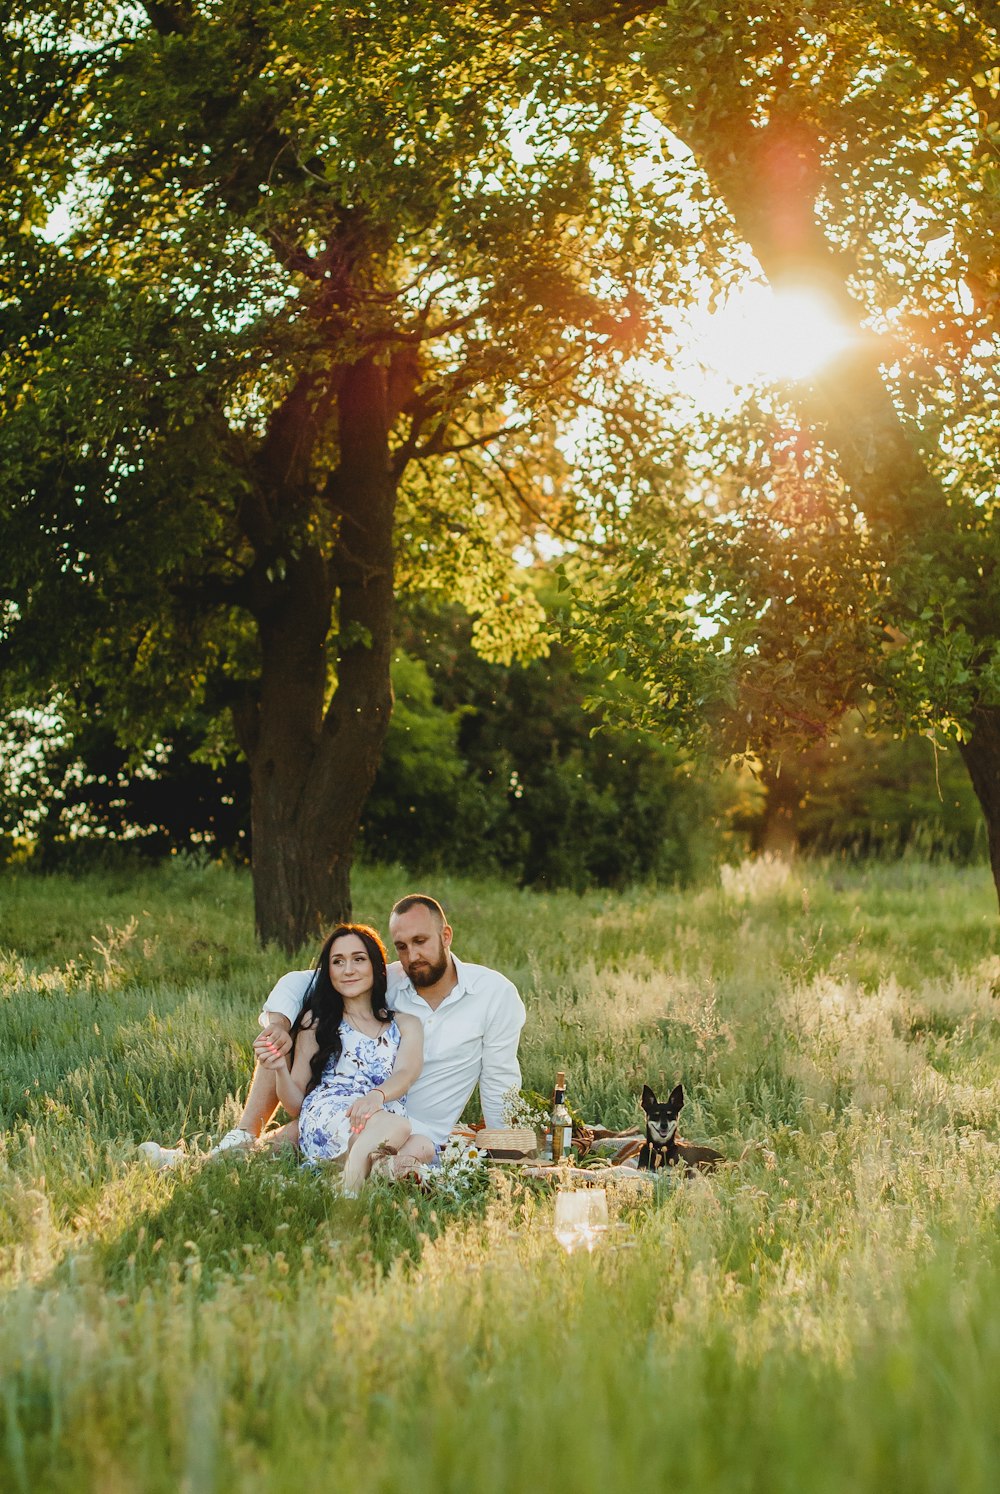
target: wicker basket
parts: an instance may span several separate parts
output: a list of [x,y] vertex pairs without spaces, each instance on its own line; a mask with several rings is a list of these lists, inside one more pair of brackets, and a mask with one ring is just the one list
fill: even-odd
[[489,1157],[496,1160],[512,1160],[537,1156],[537,1138],[534,1130],[526,1128],[508,1128],[504,1129],[483,1129],[475,1133],[475,1144],[486,1152]]

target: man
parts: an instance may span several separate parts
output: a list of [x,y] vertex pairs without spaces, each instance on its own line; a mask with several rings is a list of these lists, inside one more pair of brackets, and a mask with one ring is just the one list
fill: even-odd
[[[517,1049],[526,1011],[514,985],[499,972],[457,960],[451,949],[453,933],[439,902],[423,893],[400,898],[390,913],[389,932],[399,960],[389,967],[388,1003],[393,1009],[417,1016],[424,1029],[424,1067],[406,1100],[413,1133],[398,1154],[400,1168],[433,1160],[460,1116],[478,1083],[485,1122],[491,1128],[506,1125],[503,1094],[521,1086]],[[269,1042],[283,1054],[291,1051],[291,1029],[301,1009],[313,971],[291,971],[273,987],[259,1019],[262,1030],[253,1044],[259,1054]],[[259,1064],[239,1124],[210,1151],[209,1156],[253,1148],[278,1105],[273,1073]],[[154,1166],[171,1167],[186,1154],[146,1143],[143,1149]]]

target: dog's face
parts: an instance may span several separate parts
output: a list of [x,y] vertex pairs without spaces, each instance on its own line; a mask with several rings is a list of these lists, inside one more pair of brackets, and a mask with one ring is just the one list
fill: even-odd
[[658,1102],[654,1093],[648,1086],[644,1085],[640,1102],[647,1119],[647,1135],[654,1146],[661,1147],[668,1145],[676,1134],[679,1114],[684,1104],[683,1086],[679,1083],[664,1102]]

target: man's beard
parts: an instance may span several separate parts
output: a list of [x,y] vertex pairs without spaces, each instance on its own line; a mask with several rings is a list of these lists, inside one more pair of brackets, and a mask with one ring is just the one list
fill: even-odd
[[439,959],[435,961],[430,961],[418,970],[411,970],[410,975],[411,982],[416,989],[426,988],[438,982],[446,973],[448,966],[447,951],[442,948]]

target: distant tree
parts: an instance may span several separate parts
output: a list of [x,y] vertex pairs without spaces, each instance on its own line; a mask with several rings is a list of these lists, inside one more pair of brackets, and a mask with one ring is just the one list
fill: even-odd
[[873,853],[896,854],[907,850],[958,859],[982,856],[985,848],[984,827],[975,794],[958,752],[937,749],[927,739],[914,735],[899,739],[864,732],[864,724],[847,719],[834,739],[804,755],[796,765],[802,801],[796,821],[801,846],[823,852],[845,850],[858,855]]
[[[484,661],[473,648],[469,620],[459,608],[408,603],[399,625],[400,652],[394,672],[397,703],[383,761],[362,820],[364,852],[417,868],[500,872],[528,886],[584,888],[691,879],[722,852],[733,792],[730,783],[659,737],[614,725],[621,693],[635,690],[624,681],[608,684],[598,669],[581,667],[564,647],[555,645],[546,657],[521,665]],[[540,594],[548,612],[560,610],[543,585]]]
[[111,726],[95,711],[92,697],[90,718],[70,734],[54,701],[46,712],[35,710],[12,711],[0,725],[0,832],[9,848],[40,869],[86,865],[98,858],[120,855],[158,859],[180,851],[247,862],[250,854],[247,765],[235,754],[211,762],[204,760],[205,737],[196,718],[158,742],[138,762],[119,743]]
[[866,857],[911,854],[965,861],[981,858],[986,847],[985,825],[971,782],[958,752],[914,734],[894,738],[886,732],[873,732],[859,714],[849,713],[832,736],[820,744],[783,756],[779,763],[757,764],[738,775],[744,790],[743,802],[734,804],[729,822],[754,850],[780,855],[801,852]]
[[350,908],[349,873],[359,821],[389,723],[393,587],[422,583],[446,589],[476,614],[477,646],[501,659],[539,647],[539,611],[519,581],[514,550],[544,522],[572,538],[590,528],[552,437],[597,402],[637,430],[648,413],[627,356],[653,321],[658,285],[680,277],[675,223],[654,226],[624,164],[642,151],[640,123],[592,64],[529,13],[437,0],[318,6],[307,0],[156,0],[112,6],[101,0],[14,0],[0,29],[0,547],[0,676],[7,701],[32,702],[57,687],[72,730],[97,689],[118,742],[136,758],[198,710],[212,738],[230,733],[249,762],[256,917],[259,936],[293,949]]

